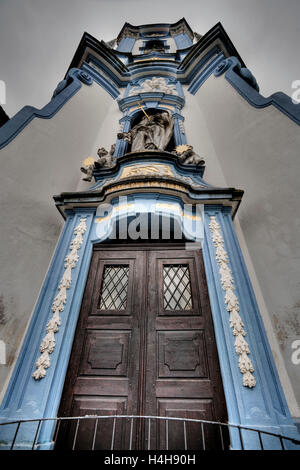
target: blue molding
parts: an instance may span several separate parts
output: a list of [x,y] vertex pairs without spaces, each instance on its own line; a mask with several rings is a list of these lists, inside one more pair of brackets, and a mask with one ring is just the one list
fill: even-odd
[[192,46],[192,41],[189,36],[185,33],[179,33],[181,34],[173,35],[173,40],[174,38],[177,48],[178,49],[185,49]]
[[[225,58],[224,53],[220,50],[219,46],[213,46],[208,52],[204,54],[202,58],[195,64],[196,58],[194,60],[192,69],[188,75],[185,79],[180,79],[181,83],[187,84],[191,85],[193,80],[194,80],[198,73],[202,74],[202,73],[205,69],[206,66],[216,57],[221,53],[223,54],[223,58]],[[181,69],[181,66],[178,68]]]
[[[117,139],[116,144],[115,151],[114,155],[117,157],[121,157],[125,153],[128,146],[128,142],[127,142],[123,139]],[[130,116],[125,116],[119,120],[119,124],[123,125],[122,132],[129,132],[131,124],[132,117]]]
[[194,95],[200,87],[209,77],[213,72],[215,77],[219,77],[225,73],[225,78],[242,97],[252,106],[258,109],[262,109],[271,105],[275,107],[297,124],[300,125],[300,108],[299,104],[294,104],[291,98],[283,92],[277,92],[266,98],[259,93],[259,88],[254,77],[248,69],[244,68],[236,57],[231,57],[217,62],[219,62],[215,68],[209,66],[206,70],[200,73],[194,84],[192,84],[188,90]]
[[[153,31],[157,34],[156,38],[159,39],[169,38],[170,37],[170,33],[169,32],[159,31]],[[140,33],[140,39],[143,39],[149,41],[149,40],[153,40],[153,36],[149,35],[150,33],[151,35],[150,31],[149,31],[145,33],[144,34],[141,30]],[[153,24],[153,26],[157,26],[155,25]]]
[[251,72],[246,67],[242,67],[239,61],[235,58],[226,58],[228,59],[224,59],[222,63],[220,63],[214,72],[214,75],[217,77],[221,75],[232,65],[235,67],[235,71],[253,88],[258,92],[259,92],[259,87],[255,78]]
[[[292,437],[299,438],[296,428],[290,416],[280,383],[246,268],[232,223],[229,208],[221,205],[205,205],[205,237],[203,249],[205,268],[226,400],[230,423],[243,425]],[[0,419],[4,422],[20,419],[28,419],[57,416],[77,322],[94,243],[99,242],[93,221],[96,208],[81,208],[68,211],[66,223],[45,280],[22,347],[0,410]],[[238,367],[238,359],[234,349],[234,340],[229,323],[229,315],[226,309],[215,252],[208,224],[210,215],[215,215],[221,227],[225,245],[234,279],[242,317],[244,322],[251,353],[251,359],[254,365],[257,384],[252,390],[242,385],[242,376]],[[72,280],[65,309],[61,316],[62,323],[56,337],[56,347],[51,356],[51,364],[47,371],[46,377],[37,382],[32,378],[35,362],[39,354],[39,347],[45,332],[45,327],[51,315],[51,305],[64,269],[64,259],[69,249],[70,242],[74,236],[74,229],[83,215],[87,217],[87,228],[79,254],[79,261],[72,274]],[[51,449],[54,424],[48,422],[41,426],[39,441],[41,449]],[[17,447],[24,448],[35,433],[35,424],[20,430],[20,439],[16,443]],[[246,450],[259,448],[256,433],[242,431]],[[277,449],[280,443],[276,439],[263,437],[263,442],[266,449]],[[239,438],[234,429],[231,433],[232,449],[239,449]],[[9,436],[2,431],[1,438],[3,442]],[[154,197],[147,193],[145,198]],[[158,195],[158,198],[171,196]],[[15,427],[9,431],[13,433]]]
[[[234,229],[230,213],[230,208],[206,205],[205,210],[205,240],[203,251],[209,293],[222,376],[228,412],[229,422],[259,429],[299,439],[299,435],[290,415],[267,338],[243,257]],[[215,216],[220,226],[229,260],[229,266],[232,272],[235,285],[235,292],[239,300],[241,317],[245,326],[246,338],[251,352],[250,357],[255,369],[256,386],[251,389],[243,386],[241,373],[238,366],[238,357],[234,348],[234,339],[229,322],[229,317],[224,300],[224,291],[221,286],[219,268],[215,256],[215,251],[209,227],[210,216]],[[246,444],[245,449],[260,449],[260,444],[255,433],[242,431]],[[281,444],[277,439],[264,437],[263,441],[265,449],[281,449]],[[231,432],[232,446],[236,449],[240,449],[240,442],[235,432]]]
[[156,75],[151,73],[139,79],[134,79],[129,83],[128,83],[122,99],[128,98],[131,88],[141,86],[144,81],[148,79],[152,79],[154,76],[163,78],[166,80],[167,84],[172,84],[176,86],[176,89],[179,97],[181,97],[184,101],[184,94],[181,83],[174,77],[166,76],[167,75],[156,74]]
[[126,65],[125,67],[128,73],[124,73],[121,75],[125,78],[123,82],[116,73],[111,70],[108,66],[103,63],[98,59],[91,54],[89,54],[85,62],[84,63],[88,65],[93,68],[93,67],[88,64],[93,63],[99,70],[99,75],[101,75],[101,71],[102,71],[113,81],[115,85],[119,87],[123,87],[127,86],[128,80],[130,80],[130,74],[128,70]]
[[60,82],[58,86],[54,92],[54,96],[49,103],[40,110],[31,106],[26,106],[22,109],[5,124],[0,129],[0,150],[9,144],[34,118],[48,119],[52,118],[64,105],[71,98],[79,91],[83,83],[90,86],[93,80],[86,72],[78,69],[71,69],[68,74],[68,78],[71,79],[71,83],[67,86],[68,80]]
[[[138,63],[128,64],[128,68],[130,72],[130,76],[138,76],[142,74],[146,76],[150,74],[155,75],[159,75],[159,74],[163,75],[163,73],[172,74],[175,78],[177,75],[178,67],[179,63],[173,62],[164,61],[161,57],[161,64],[157,64],[160,60],[154,60],[150,66],[148,61],[144,61],[143,63]],[[142,62],[142,58],[141,61]]]
[[183,133],[180,124],[180,120],[182,124],[183,127],[184,117],[178,113],[173,113],[174,125],[174,136],[175,144],[176,146],[184,144],[188,143],[187,142],[186,136],[184,132]]
[[[197,53],[192,59],[189,60],[188,74],[184,76],[187,71],[186,66],[183,65],[183,62],[176,60],[176,54],[172,54],[162,55],[152,54],[154,61],[142,60],[146,57],[142,56],[138,56],[128,57],[129,61],[123,70],[116,69],[115,66],[113,70],[107,67],[101,60],[90,53],[86,60],[87,63],[92,62],[101,70],[107,74],[112,81],[120,87],[127,87],[129,80],[133,85],[133,82],[138,82],[151,76],[162,76],[166,78],[172,78],[183,84],[190,84],[200,70],[207,65],[213,57],[217,56],[220,52],[219,46],[213,46],[199,61]],[[184,54],[187,54],[188,49],[186,49]],[[147,54],[148,59],[151,55]],[[159,57],[159,61],[155,60]]]
[[[146,75],[151,71],[154,73],[163,73],[170,74],[178,78],[183,83],[190,83],[194,76],[199,70],[199,61],[202,61],[201,57],[218,49],[218,51],[223,50],[225,56],[236,56],[244,66],[244,64],[242,60],[220,22],[213,27],[194,44],[190,43],[189,47],[181,49],[174,54],[166,54],[155,63],[150,61],[140,61],[141,56],[134,56],[129,52],[120,52],[110,48],[104,41],[99,41],[89,34],[84,33],[70,66],[70,68],[80,66],[87,55],[99,62],[99,67],[108,68],[107,72],[113,81],[120,86],[126,86],[128,81],[136,77]],[[121,41],[127,27],[135,34],[143,31],[143,27],[131,27],[126,23],[125,29],[123,28],[118,37]],[[170,31],[172,36],[178,36],[177,26],[181,24],[179,22],[174,25],[164,25],[169,32],[164,37],[169,36]],[[192,40],[194,36],[187,23],[183,20],[183,31]],[[139,59],[139,63],[134,63],[135,59]]]
[[120,42],[117,48],[117,51],[122,52],[127,52],[127,53],[131,52],[135,43],[136,39],[137,38],[125,37],[120,41]]
[[260,109],[272,105],[292,120],[297,124],[300,125],[300,108],[299,104],[294,104],[291,98],[283,92],[277,92],[266,98],[261,95],[258,91],[248,84],[246,80],[239,76],[235,69],[239,69],[239,61],[235,58],[229,58],[232,60],[232,64],[225,73],[225,78],[247,102],[256,108]]
[[[123,98],[119,103],[120,110],[124,112],[128,109],[128,114],[123,117],[118,123],[123,124],[123,128],[122,132],[129,132],[131,126],[131,122],[135,119],[136,114],[140,112],[140,109],[134,109],[131,113],[130,109],[129,102],[131,106],[139,102],[144,104],[146,109],[149,108],[156,108],[163,110],[170,111],[174,119],[174,138],[176,146],[187,143],[185,134],[181,132],[179,121],[184,121],[184,117],[179,114],[178,112],[183,105],[178,109],[174,103],[174,110],[172,111],[164,105],[170,106],[170,102],[168,100],[170,96],[175,98],[177,96],[154,92],[156,93],[143,93],[131,97]],[[129,144],[123,139],[118,139],[117,141],[114,156],[119,157],[124,155]],[[180,99],[182,104],[182,100],[178,96],[177,99],[173,102],[178,104],[178,99]],[[146,97],[150,98],[154,101],[146,101]],[[140,96],[141,100],[137,100],[138,96]],[[124,103],[128,105],[125,107]],[[161,101],[159,100],[161,96]],[[134,98],[134,100],[130,99]]]
[[213,58],[209,64],[203,69],[201,71],[192,82],[188,89],[188,90],[191,94],[195,95],[198,90],[202,85],[216,69],[224,60],[224,55],[222,52],[217,55],[217,57]]
[[173,95],[165,93],[159,92],[142,92],[134,95],[125,97],[118,100],[118,103],[120,111],[125,112],[129,108],[139,103],[147,104],[152,103],[157,103],[162,106],[165,104],[168,105],[172,105],[180,110],[184,106],[185,98],[177,95]]
[[[122,160],[118,160],[117,165],[113,173],[101,175],[102,174],[95,175],[95,182],[93,186],[88,189],[89,194],[99,190],[106,183],[114,180],[118,182],[122,171],[126,167],[156,163],[163,163],[171,166],[174,171],[174,178],[178,175],[182,177],[189,177],[195,185],[201,184],[204,188],[211,189],[215,188],[203,179],[203,169],[200,167],[194,167],[192,168],[188,165],[184,165],[172,154],[166,154],[170,157],[167,161],[154,155],[146,159],[141,154],[138,159],[134,158],[126,157]],[[220,197],[224,197],[223,193]],[[123,162],[125,158],[127,161]]]
[[117,87],[111,84],[106,77],[102,75],[86,63],[83,63],[82,68],[82,70],[86,71],[93,79],[93,80],[103,88],[115,99],[119,96],[120,93]]

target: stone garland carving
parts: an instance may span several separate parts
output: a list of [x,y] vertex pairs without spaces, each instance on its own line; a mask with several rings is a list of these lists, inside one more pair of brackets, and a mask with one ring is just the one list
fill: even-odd
[[50,365],[50,359],[49,355],[54,351],[55,345],[55,333],[57,333],[61,324],[60,313],[64,311],[64,306],[67,301],[67,290],[69,289],[72,282],[72,275],[71,271],[75,268],[79,258],[78,253],[77,253],[81,246],[83,241],[83,235],[87,229],[86,224],[86,218],[81,218],[79,223],[74,230],[74,234],[75,236],[71,242],[69,247],[70,253],[66,256],[64,265],[65,269],[58,288],[59,292],[54,299],[52,306],[53,315],[47,324],[46,331],[46,335],[41,342],[40,349],[41,354],[36,363],[36,369],[32,376],[36,380],[42,379],[46,374],[46,370]]
[[234,348],[239,358],[239,368],[243,376],[243,386],[251,388],[256,385],[256,381],[252,373],[254,370],[253,364],[248,356],[250,353],[249,345],[244,338],[246,334],[242,320],[239,314],[239,302],[237,297],[234,292],[235,289],[231,271],[228,265],[228,256],[224,246],[224,241],[221,232],[219,223],[216,220],[216,216],[211,216],[209,225],[212,236],[213,243],[216,249],[216,259],[218,264],[222,287],[225,292],[225,300],[226,308],[230,315],[229,320],[235,340]]

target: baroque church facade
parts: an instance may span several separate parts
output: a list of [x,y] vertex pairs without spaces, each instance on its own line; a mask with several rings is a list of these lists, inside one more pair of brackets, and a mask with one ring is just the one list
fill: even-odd
[[1,343],[6,355],[0,366],[1,393],[0,438],[1,448],[66,449],[294,449],[300,444],[297,426],[300,416],[299,367],[296,356],[300,330],[298,310],[297,223],[298,188],[297,168],[300,110],[283,92],[264,98],[257,83],[220,23],[202,36],[193,32],[184,18],[174,24],[124,25],[117,38],[105,44],[85,32],[64,79],[58,84],[49,103],[42,110],[27,106],[1,126],[2,181],[1,304]]

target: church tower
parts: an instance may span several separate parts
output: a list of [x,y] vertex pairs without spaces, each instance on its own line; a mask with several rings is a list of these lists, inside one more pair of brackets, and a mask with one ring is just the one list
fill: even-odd
[[[0,368],[3,390],[0,414],[0,441],[3,448],[64,449],[293,449],[300,444],[297,428],[298,409],[297,373],[281,350],[279,329],[283,335],[284,314],[272,315],[272,302],[279,305],[281,285],[268,304],[270,284],[277,285],[287,265],[279,266],[271,251],[285,250],[279,230],[274,211],[288,202],[290,190],[300,192],[290,169],[288,177],[277,160],[287,142],[290,162],[296,161],[300,118],[298,107],[281,92],[264,99],[260,94],[256,80],[244,63],[220,22],[203,36],[193,32],[184,18],[174,24],[124,25],[117,38],[106,43],[84,33],[67,73],[54,92],[50,103],[40,110],[27,106],[0,128],[0,145],[7,186],[12,179],[24,196],[19,202],[16,191],[5,185],[11,217],[4,215],[6,235],[2,260],[10,265],[2,283],[16,307],[4,323],[2,340],[6,345],[10,360]],[[17,220],[25,240],[9,235]],[[270,179],[266,178],[269,166],[278,165]],[[289,187],[278,186],[278,178],[288,179]],[[272,232],[272,244],[262,236]],[[16,293],[10,279],[22,289]],[[294,297],[294,283],[289,286]]]

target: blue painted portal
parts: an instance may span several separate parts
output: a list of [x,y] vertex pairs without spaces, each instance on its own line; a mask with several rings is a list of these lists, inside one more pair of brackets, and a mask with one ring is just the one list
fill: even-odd
[[[289,412],[279,379],[255,297],[235,232],[230,213],[230,208],[207,206],[205,210],[205,238],[203,253],[209,293],[214,323],[222,376],[227,405],[229,422],[296,438],[298,434]],[[254,374],[256,381],[255,387],[251,388],[243,386],[241,373],[238,366],[238,356],[234,347],[234,337],[230,328],[229,317],[224,298],[225,293],[221,286],[219,267],[216,258],[216,251],[209,226],[211,217],[215,217],[220,226],[235,286],[235,293],[238,298],[240,309],[239,313],[245,326],[246,336],[250,351],[250,357],[254,367]],[[259,449],[258,435],[250,431],[242,431],[246,449]],[[263,444],[265,449],[281,449],[279,439],[263,437]],[[240,441],[237,432],[231,432],[232,447],[240,450]]]
[[[247,272],[231,220],[230,209],[219,206],[205,205],[203,253],[220,362],[229,420],[233,424],[238,424],[298,438],[297,430],[292,421],[279,380]],[[81,208],[67,213],[67,220],[42,289],[16,365],[0,410],[0,419],[4,422],[15,420],[40,418],[57,416],[80,308],[94,243],[99,242],[99,228],[94,208]],[[245,326],[248,342],[255,371],[256,386],[250,389],[243,385],[241,373],[238,366],[238,358],[234,348],[234,340],[230,326],[214,247],[209,226],[211,216],[215,216],[220,226],[235,284],[235,291],[240,303],[240,313]],[[70,242],[74,237],[74,230],[81,217],[85,217],[87,227],[78,255],[78,262],[72,272],[72,283],[68,293],[65,308],[61,315],[61,324],[59,330],[55,335],[56,346],[50,357],[51,363],[44,378],[39,381],[34,380],[32,376],[36,361],[40,354],[40,345],[45,333],[47,324],[52,315],[51,307],[64,271],[64,260],[69,251]],[[132,197],[130,201],[139,213],[143,200],[145,209],[151,202],[161,209],[165,203],[168,212],[173,203],[175,216],[180,218],[180,209],[182,202],[177,197],[149,194]],[[36,431],[36,424],[22,425],[16,445],[24,450],[31,443]],[[54,426],[51,422],[41,427],[38,441],[40,449],[51,449]],[[242,431],[246,449],[255,449],[260,447],[255,434],[250,431]],[[271,449],[280,448],[280,443],[274,438],[264,438],[264,447]],[[0,437],[3,447],[11,438],[16,426],[12,426]],[[232,449],[240,449],[240,440],[233,430],[231,435]]]

